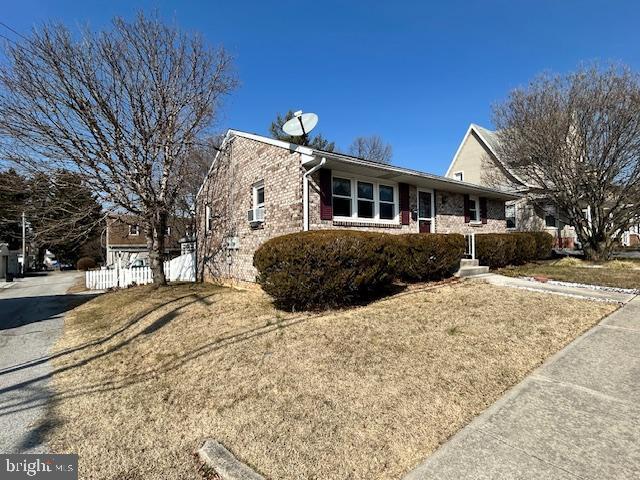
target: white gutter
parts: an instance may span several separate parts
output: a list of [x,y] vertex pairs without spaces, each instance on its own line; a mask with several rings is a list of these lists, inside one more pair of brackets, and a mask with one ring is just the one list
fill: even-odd
[[320,163],[304,173],[303,178],[303,230],[308,232],[309,228],[309,176],[315,172],[323,166],[326,162],[326,158],[324,156],[320,162]]

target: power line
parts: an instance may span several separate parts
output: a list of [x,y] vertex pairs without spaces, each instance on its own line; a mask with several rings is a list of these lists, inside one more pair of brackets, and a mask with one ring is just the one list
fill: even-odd
[[5,23],[1,21],[0,20],[0,25],[3,26],[12,32],[25,40],[29,41],[29,38],[25,36],[16,30],[9,26]]

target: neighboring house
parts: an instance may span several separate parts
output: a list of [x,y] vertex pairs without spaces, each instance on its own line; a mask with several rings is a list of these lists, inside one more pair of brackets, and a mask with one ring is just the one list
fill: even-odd
[[349,229],[390,233],[428,232],[447,233],[506,232],[505,201],[515,200],[518,195],[413,170],[377,163],[346,155],[318,150],[239,131],[229,130],[197,197],[199,270],[205,278],[227,278],[255,282],[256,271],[253,266],[253,254],[264,241],[280,235],[308,230],[333,229]]
[[554,204],[531,192],[532,186],[512,172],[499,157],[499,139],[495,132],[471,123],[446,173],[446,177],[479,185],[497,188],[522,195],[520,199],[507,202],[505,215],[508,229],[516,231],[544,230],[554,235],[556,247],[567,248],[574,248],[576,241],[575,229],[569,225],[564,215],[556,210]]
[[[106,263],[109,268],[115,266],[120,262],[121,267],[138,266],[148,266],[148,253],[146,239],[141,221],[133,215],[110,215],[107,219],[106,242]],[[187,229],[188,221],[183,219],[174,218],[168,222],[165,240],[165,253],[168,259],[181,255],[181,246],[180,241],[185,235]]]
[[9,245],[6,243],[0,243],[0,279],[6,279],[8,274],[15,276],[20,273],[20,268],[18,262],[18,251],[14,250],[9,250]]

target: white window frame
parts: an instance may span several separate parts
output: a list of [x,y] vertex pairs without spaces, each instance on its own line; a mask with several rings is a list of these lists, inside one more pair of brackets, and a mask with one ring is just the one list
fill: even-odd
[[[265,190],[264,181],[262,180],[252,185],[252,208],[254,211],[265,207]],[[263,201],[260,203],[258,203],[258,192],[261,188],[263,191]]]
[[[351,199],[351,217],[333,215],[333,220],[340,221],[396,225],[400,225],[399,196],[399,188],[396,182],[387,181],[369,177],[340,172],[332,172],[331,187],[332,197],[343,198],[350,198],[345,196],[333,194],[333,182],[334,178],[340,178],[350,181]],[[357,204],[358,200],[357,191],[357,181],[373,184],[373,192],[374,214],[373,218],[358,217],[358,213]],[[380,185],[391,187],[393,188],[393,202],[395,215],[393,219],[380,219],[380,200],[379,189]],[[368,198],[363,200],[370,201]],[[382,202],[386,204],[391,202]]]
[[[356,212],[351,212],[356,214],[357,217],[368,220],[372,220],[376,218],[376,210],[379,217],[379,207],[377,210],[377,199],[379,203],[379,189],[377,185],[373,182],[367,181],[360,179],[356,179],[353,183],[356,187],[352,189],[355,191],[356,199],[355,197]],[[360,201],[372,204],[372,217],[359,217],[358,214],[359,203]],[[358,184],[363,183],[370,184],[372,187],[372,198],[359,197],[359,191]],[[378,194],[378,199],[375,198]]]
[[[453,172],[454,179],[458,181],[464,181],[464,171],[457,171]],[[458,180],[458,176],[459,174],[460,178]]]
[[[422,188],[418,188],[416,201],[417,205],[417,226],[416,226],[418,233],[420,230],[420,221],[425,220],[429,221],[431,225],[431,233],[435,233],[435,195],[433,189]],[[420,217],[420,192],[425,192],[430,194],[431,198],[430,217]]]
[[[469,195],[469,209],[470,223],[473,224],[481,224],[481,219],[480,204],[479,197],[474,195]],[[476,218],[475,220],[471,215],[471,203],[472,201],[475,206]]]
[[[399,214],[398,210],[399,208],[396,201],[396,191],[397,187],[392,185],[388,185],[382,182],[377,184],[377,190],[378,198],[377,196],[378,208],[378,217],[380,217],[380,204],[389,204],[393,205],[394,211],[394,218],[390,219],[379,219],[385,221],[393,221],[398,214]],[[389,187],[393,189],[393,201],[380,200],[380,186]],[[375,201],[375,194],[374,199]]]
[[[506,228],[510,230],[514,230],[517,229],[518,224],[517,215],[517,204],[513,204],[507,205],[505,203],[505,222]],[[506,224],[508,216],[507,215],[507,209],[513,207],[513,211],[514,225],[513,227],[509,227]]]
[[[131,224],[133,225],[129,225],[129,235],[132,236],[139,236],[140,232],[140,226],[137,224]],[[132,228],[135,227],[135,233],[132,233]]]
[[[357,211],[354,210],[354,179],[350,178],[349,176],[337,174],[338,175],[332,175],[331,182],[332,206],[333,210],[333,198],[348,199],[351,204],[351,217],[333,215],[333,219],[352,219],[355,214],[357,217]],[[338,179],[348,180],[350,184],[350,196],[340,195],[334,194],[333,186],[334,178],[340,178]],[[357,198],[355,204],[357,209]],[[357,183],[355,188],[357,190]]]
[[205,232],[209,233],[212,229],[211,206],[207,204],[206,206],[205,204]]

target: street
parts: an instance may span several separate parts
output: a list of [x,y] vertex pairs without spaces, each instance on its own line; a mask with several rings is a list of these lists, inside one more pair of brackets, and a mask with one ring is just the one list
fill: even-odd
[[42,444],[43,435],[51,425],[52,420],[47,418],[47,403],[51,395],[48,385],[52,371],[50,357],[51,349],[63,331],[63,319],[66,312],[89,299],[91,295],[65,294],[82,273],[74,271],[36,274],[19,280],[12,286],[0,289],[0,453],[37,453],[46,451],[46,446]]

